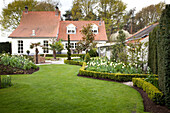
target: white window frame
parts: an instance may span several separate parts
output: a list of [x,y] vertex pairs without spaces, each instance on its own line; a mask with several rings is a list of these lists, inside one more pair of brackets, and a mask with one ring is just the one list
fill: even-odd
[[99,29],[97,25],[95,24],[93,24],[92,27],[92,33],[97,34],[98,34],[98,29]]
[[67,34],[76,34],[76,26],[72,24],[71,24],[67,26]]
[[43,43],[44,47],[48,47],[43,49],[43,53],[49,53],[49,49],[48,48],[49,44],[48,40],[44,40]]
[[23,53],[23,49],[24,51],[23,46],[23,40],[18,40],[18,53]]

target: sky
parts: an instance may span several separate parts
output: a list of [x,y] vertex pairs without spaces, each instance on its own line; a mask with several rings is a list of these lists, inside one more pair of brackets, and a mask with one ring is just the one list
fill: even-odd
[[[127,4],[127,10],[129,10],[135,7],[136,7],[136,12],[140,11],[143,7],[146,7],[152,4],[158,4],[160,2],[165,2],[166,4],[170,4],[170,0],[122,0],[123,2]],[[60,8],[59,6],[62,15],[64,14],[66,10],[70,10],[71,9],[73,0],[60,0],[61,4]],[[12,41],[6,37],[8,37],[8,35],[12,32],[2,32],[0,29],[0,38],[1,38],[0,42],[7,41]],[[15,0],[0,0],[0,14],[1,16],[2,10],[3,8],[13,1]],[[44,1],[42,0],[36,0],[39,1]],[[56,0],[52,0],[54,1]],[[1,24],[0,26],[1,28]]]

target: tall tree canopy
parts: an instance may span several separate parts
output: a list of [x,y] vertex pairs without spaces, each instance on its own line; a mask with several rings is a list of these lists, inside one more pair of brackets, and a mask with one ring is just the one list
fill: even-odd
[[22,14],[22,13],[25,9],[25,6],[28,6],[28,11],[53,11],[56,4],[54,4],[49,0],[46,2],[38,2],[35,0],[16,0],[12,2],[13,3],[8,4],[8,6],[3,9],[2,14],[0,21],[3,28],[3,29],[7,30],[11,30],[16,29],[17,26],[19,25]]
[[165,3],[163,2],[161,2],[155,5],[151,5],[142,9],[142,10],[137,13],[136,14],[135,18],[136,28],[138,30],[143,28],[149,25],[150,24],[157,22],[158,22],[161,16],[161,14],[164,8],[165,8]]

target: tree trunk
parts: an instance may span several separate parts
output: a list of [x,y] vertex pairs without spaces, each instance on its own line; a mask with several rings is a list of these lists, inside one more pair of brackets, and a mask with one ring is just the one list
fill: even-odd
[[36,64],[38,64],[38,52],[39,52],[37,47],[35,53],[36,51]]
[[53,49],[53,56],[55,60],[56,58],[56,51],[57,50]]

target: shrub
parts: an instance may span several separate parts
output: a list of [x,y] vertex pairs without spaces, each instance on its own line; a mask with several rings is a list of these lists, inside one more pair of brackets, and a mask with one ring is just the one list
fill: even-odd
[[4,88],[9,87],[12,85],[11,81],[11,77],[8,75],[0,75],[0,80],[1,78],[0,82],[1,80],[0,84],[1,82],[0,87],[0,88]]
[[9,65],[13,67],[21,69],[28,70],[32,68],[32,69],[36,69],[37,67],[33,62],[23,56],[11,56],[7,54],[4,54],[0,56],[0,64],[7,66]]
[[8,53],[8,51],[11,55],[11,43],[7,42],[1,42],[0,45],[0,53]]
[[67,64],[74,65],[78,65],[82,66],[83,64],[83,62],[76,61],[70,60],[64,60],[64,63]]
[[159,89],[155,87],[155,86],[150,83],[145,81],[141,78],[133,78],[132,81],[134,86],[136,86],[142,89],[147,93],[149,98],[154,102],[157,104],[164,104],[164,97],[163,93],[159,91]]
[[91,57],[95,57],[99,55],[98,54],[96,50],[96,48],[92,48],[92,50],[91,48],[89,52],[88,52]]
[[87,53],[84,60],[85,60],[86,63],[90,61],[90,57],[89,53]]
[[152,74],[150,75],[146,78],[143,80],[152,84],[156,87],[159,88],[158,79],[159,78],[157,78]]

